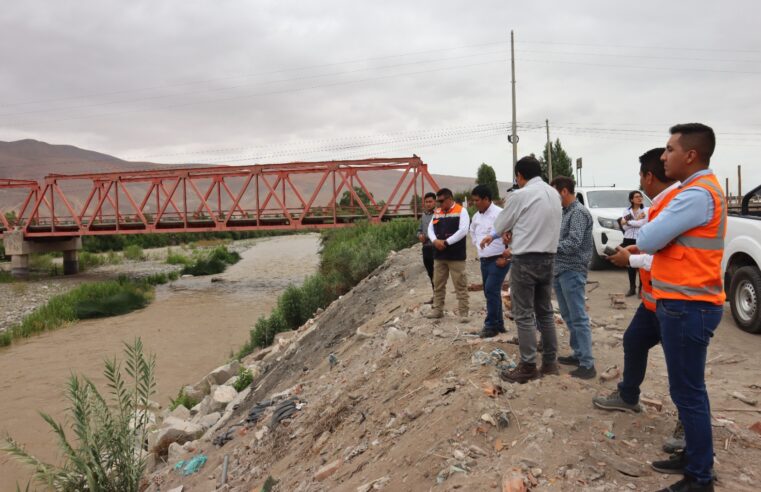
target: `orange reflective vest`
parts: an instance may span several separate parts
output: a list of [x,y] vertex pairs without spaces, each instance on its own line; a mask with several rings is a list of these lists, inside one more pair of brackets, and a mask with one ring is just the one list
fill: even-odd
[[665,299],[709,302],[718,305],[724,304],[726,298],[721,273],[721,264],[723,255],[727,216],[727,210],[723,191],[715,175],[709,174],[700,177],[682,187],[680,192],[693,187],[700,187],[709,192],[713,201],[713,215],[706,224],[684,232],[667,246],[654,255],[651,272],[652,278],[653,295],[656,300]]
[[[642,286],[641,295],[642,302],[646,309],[655,312],[656,310],[656,300],[653,294],[653,290],[651,280],[651,272],[643,268],[639,269],[641,285]],[[652,222],[655,218],[681,190],[680,188],[676,187],[669,191],[658,203],[653,205],[648,211],[648,222]]]

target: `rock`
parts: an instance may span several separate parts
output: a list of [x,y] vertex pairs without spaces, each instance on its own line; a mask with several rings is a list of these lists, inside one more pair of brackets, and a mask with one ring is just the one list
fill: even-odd
[[156,439],[154,447],[152,451],[160,455],[166,455],[168,448],[171,443],[178,443],[180,444],[197,439],[203,434],[203,428],[199,425],[170,416],[164,422],[162,427],[158,432],[155,438]]
[[186,407],[182,405],[178,405],[175,409],[170,412],[169,415],[170,416],[177,418],[181,420],[189,420],[191,416],[189,411]]
[[311,449],[314,454],[319,454],[319,453],[327,442],[331,435],[329,431],[324,431],[318,438],[314,443]]
[[187,451],[183,447],[183,446],[175,442],[169,444],[168,451],[168,463],[174,464],[182,460],[187,455]]
[[663,404],[661,400],[647,398],[645,397],[640,397],[640,401],[642,404],[653,408],[660,412],[663,408]]
[[218,367],[208,374],[206,378],[210,384],[222,385],[238,373],[240,365],[240,363],[236,360],[228,364]]
[[203,386],[206,388],[206,392],[203,391],[203,388],[200,389],[193,385],[187,385],[183,387],[183,393],[191,399],[195,401],[200,402],[203,398],[208,392],[208,386]]
[[217,386],[211,395],[211,411],[216,411],[223,410],[230,402],[234,400],[238,393],[232,386],[228,386]]
[[296,337],[297,333],[296,331],[286,331],[284,332],[276,333],[273,344],[278,346],[284,347],[290,344],[292,340]]
[[203,429],[206,430],[210,428],[219,421],[221,417],[221,412],[213,412],[211,413],[200,417],[197,423],[200,424]]
[[397,343],[402,343],[406,341],[409,337],[406,332],[394,327],[389,327],[386,334],[386,340],[389,345]]
[[344,462],[340,459],[339,459],[327,464],[322,467],[315,473],[313,478],[318,481],[324,480],[334,474],[342,464]]
[[377,324],[371,323],[366,323],[357,328],[356,333],[357,336],[362,339],[366,339],[375,337],[378,331],[379,326],[378,328]]
[[454,458],[458,460],[465,460],[466,456],[465,453],[460,450],[454,450],[453,453]]
[[761,435],[761,421],[757,421],[749,427],[749,431],[750,430],[760,435]]
[[754,398],[751,398],[737,391],[735,391],[731,393],[732,397],[741,401],[742,402],[747,404],[751,406],[755,406],[758,404],[758,400]]
[[498,425],[492,416],[492,415],[486,413],[481,416],[481,420],[485,422],[489,423],[496,427]]
[[389,476],[385,476],[370,482],[357,487],[356,492],[368,492],[372,490],[379,490],[387,484],[391,479]]
[[526,492],[527,490],[526,486],[524,482],[524,478],[518,471],[514,470],[503,477],[502,484],[502,492]]

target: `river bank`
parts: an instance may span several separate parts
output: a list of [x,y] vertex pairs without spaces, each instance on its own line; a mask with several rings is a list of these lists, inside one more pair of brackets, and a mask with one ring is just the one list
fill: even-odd
[[[269,313],[282,290],[290,284],[297,284],[316,270],[318,259],[319,235],[310,234],[233,242],[229,247],[242,253],[242,260],[214,278],[219,281],[211,282],[211,277],[184,278],[157,288],[155,301],[145,309],[119,317],[79,322],[71,326],[15,343],[7,349],[0,350],[0,391],[4,397],[0,401],[0,435],[9,432],[43,460],[54,460],[56,452],[52,434],[37,413],[40,409],[58,419],[62,417],[66,406],[62,393],[68,375],[73,372],[87,375],[100,385],[104,358],[122,353],[122,342],[140,336],[148,351],[157,353],[157,401],[165,406],[183,384],[191,383],[224,361],[247,340],[251,327],[258,317]],[[41,299],[50,290],[58,290],[89,280],[99,280],[126,265],[113,265],[69,279],[45,281],[39,284],[6,284],[3,296],[10,306],[24,306],[23,296],[38,292]],[[13,490],[17,480],[23,485],[29,477],[28,470],[0,455],[0,490]],[[155,269],[154,261],[127,265],[133,271],[142,268]]]

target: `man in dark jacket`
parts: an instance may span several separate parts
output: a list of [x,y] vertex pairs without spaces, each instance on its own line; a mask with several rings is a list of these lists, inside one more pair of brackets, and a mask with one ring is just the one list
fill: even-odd
[[460,322],[468,322],[469,303],[467,287],[466,261],[466,239],[470,223],[470,218],[466,209],[461,205],[455,203],[452,191],[446,188],[441,188],[436,195],[438,204],[428,228],[428,236],[434,246],[434,275],[433,279],[434,295],[432,310],[428,317],[434,319],[443,317],[447,281],[450,275],[454,284],[459,305]]
[[423,202],[423,211],[419,227],[417,232],[418,238],[422,244],[422,251],[423,263],[433,287],[434,259],[434,249],[433,244],[428,237],[428,227],[433,217],[436,201],[436,196],[434,192],[430,192],[425,194]]

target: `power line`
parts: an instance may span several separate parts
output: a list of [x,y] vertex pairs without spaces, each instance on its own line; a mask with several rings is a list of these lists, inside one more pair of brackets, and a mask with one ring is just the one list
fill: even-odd
[[676,47],[666,46],[620,45],[585,43],[562,41],[526,41],[522,40],[521,43],[529,44],[575,46],[586,46],[608,48],[643,49],[659,50],[682,51],[717,52],[730,52],[753,53],[761,53],[761,49],[755,50],[732,48],[724,48],[686,47],[682,46]]

